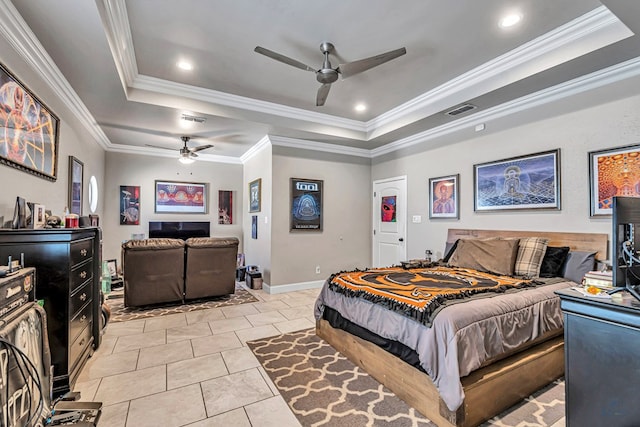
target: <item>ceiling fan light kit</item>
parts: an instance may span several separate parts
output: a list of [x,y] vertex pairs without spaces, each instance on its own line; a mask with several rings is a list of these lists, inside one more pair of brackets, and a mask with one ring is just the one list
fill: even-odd
[[339,66],[333,69],[330,62],[329,55],[335,49],[333,44],[329,42],[322,42],[320,46],[320,50],[324,56],[322,67],[317,70],[301,62],[257,45],[254,51],[275,60],[306,71],[315,72],[317,81],[322,84],[317,92],[316,101],[316,106],[324,106],[332,84],[337,80],[339,75],[344,79],[365,71],[403,55],[407,53],[404,47],[363,59],[339,65]]
[[[180,157],[178,159],[181,163],[185,164],[189,164],[193,163],[198,156],[196,152],[211,148],[214,146],[211,144],[207,144],[191,148],[187,145],[191,137],[187,136],[182,136],[181,139],[184,145],[179,150]],[[171,148],[163,147],[147,144],[144,145],[151,147],[172,150],[175,150]]]

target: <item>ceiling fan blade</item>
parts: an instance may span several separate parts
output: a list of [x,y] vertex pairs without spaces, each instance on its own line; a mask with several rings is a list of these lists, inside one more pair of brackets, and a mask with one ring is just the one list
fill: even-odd
[[276,60],[295,67],[307,71],[316,72],[316,70],[303,63],[283,55],[262,47],[258,46],[253,50],[256,52]]
[[192,154],[193,153],[213,147],[214,146],[210,144],[206,144],[206,145],[199,146],[191,148],[189,148],[189,150]]
[[193,158],[197,158],[198,156],[195,152],[191,151],[189,153],[189,157]]
[[325,83],[320,86],[317,93],[316,106],[323,106],[329,93],[331,87],[331,83]]
[[159,146],[149,144],[145,144],[145,146],[156,148],[162,149],[175,151],[175,148],[171,148]]
[[341,74],[343,79],[368,70],[405,54],[406,54],[406,48],[401,48],[384,53],[360,60],[355,61],[348,63],[339,65],[338,69]]

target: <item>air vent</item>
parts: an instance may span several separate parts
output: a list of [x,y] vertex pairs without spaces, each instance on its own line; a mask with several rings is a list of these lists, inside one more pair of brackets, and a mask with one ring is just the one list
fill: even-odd
[[206,119],[205,117],[201,117],[183,114],[181,118],[182,118],[182,120],[199,123],[203,123],[207,120]]
[[454,116],[458,115],[477,108],[477,106],[471,104],[465,103],[467,104],[462,104],[444,113],[445,115]]

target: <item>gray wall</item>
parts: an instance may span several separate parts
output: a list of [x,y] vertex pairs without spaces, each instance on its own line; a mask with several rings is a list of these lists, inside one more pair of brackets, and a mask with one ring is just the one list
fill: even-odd
[[[55,215],[61,216],[68,201],[68,158],[71,154],[84,163],[83,214],[89,215],[88,192],[88,183],[91,175],[96,176],[100,195],[104,193],[104,164],[105,152],[45,82],[22,59],[3,38],[0,38],[0,62],[34,94],[60,119],[60,128],[58,152],[57,180],[52,182],[5,165],[0,165],[0,180],[3,184],[3,189],[0,193],[0,215],[3,223],[12,220],[16,196],[24,197],[27,201],[41,203]],[[102,217],[104,201],[100,196],[96,213]]]
[[[370,160],[360,158],[278,147],[273,147],[273,163],[272,242],[271,246],[272,260],[271,286],[323,280],[332,273],[343,270],[368,267],[371,260],[371,173]],[[290,232],[290,178],[302,178],[323,180],[323,232]],[[320,266],[320,273],[316,275],[316,266]]]
[[[239,164],[231,164],[197,161],[189,165],[184,165],[178,162],[177,158],[171,158],[109,152],[106,159],[107,171],[105,197],[106,208],[101,223],[103,230],[103,259],[117,259],[120,267],[121,243],[130,239],[133,233],[144,233],[148,238],[148,221],[211,221],[211,236],[228,237],[238,237],[240,241],[240,251],[242,251],[243,232],[242,203],[243,198],[242,173],[243,166]],[[204,183],[208,184],[208,214],[184,214],[154,213],[155,190],[154,192],[155,180],[169,180]],[[120,205],[120,185],[140,186],[140,225],[120,225],[119,213]],[[218,190],[233,190],[233,225],[218,225]]]
[[[243,181],[244,194],[242,208],[244,218],[243,222],[245,257],[246,265],[255,265],[259,266],[263,279],[267,284],[271,283],[272,265],[272,255],[271,251],[272,237],[271,229],[272,211],[272,146],[267,144],[244,163],[243,176]],[[261,179],[261,212],[249,213],[248,184],[259,178]],[[258,223],[257,232],[257,239],[253,239],[251,234],[252,222],[252,216],[257,216]]]
[[[406,174],[408,178],[408,217],[422,214],[422,224],[408,223],[408,254],[410,258],[421,257],[426,249],[431,249],[438,256],[442,256],[448,228],[464,228],[530,230],[611,233],[611,221],[609,217],[590,217],[588,152],[598,150],[640,143],[640,95],[576,112],[523,125],[494,134],[481,134],[453,145],[422,152],[415,152],[404,155],[396,153],[388,158],[374,159],[372,174],[374,180]],[[473,207],[473,165],[480,163],[560,148],[561,180],[561,211],[513,211],[475,213]],[[443,219],[428,220],[428,178],[435,177],[460,173],[460,220]]]

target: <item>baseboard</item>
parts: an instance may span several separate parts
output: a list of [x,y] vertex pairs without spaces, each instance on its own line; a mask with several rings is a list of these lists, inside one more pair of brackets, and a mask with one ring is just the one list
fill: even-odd
[[319,280],[317,281],[313,281],[280,285],[275,286],[271,286],[267,284],[263,283],[263,289],[266,293],[271,294],[277,294],[289,292],[309,289],[313,289],[322,287],[325,281],[323,280]]

